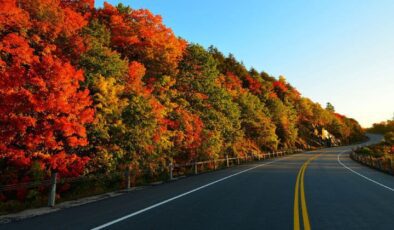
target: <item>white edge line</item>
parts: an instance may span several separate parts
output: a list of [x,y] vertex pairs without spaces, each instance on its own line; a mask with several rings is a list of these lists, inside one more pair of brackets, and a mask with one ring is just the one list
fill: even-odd
[[376,181],[370,178],[359,173],[345,165],[340,159],[340,156],[344,153],[348,151],[349,150],[341,152],[337,156],[337,160],[340,165],[361,177],[367,180],[376,184],[389,190],[394,192],[394,189],[390,187]]
[[222,181],[238,175],[257,168],[262,166],[271,164],[275,162],[280,161],[287,158],[286,156],[286,158],[282,158],[277,160],[275,160],[262,164],[260,164],[251,168],[241,171],[225,177],[201,186],[189,191],[163,201],[150,206],[122,217],[109,222],[91,229],[92,230],[99,230],[105,228],[114,224],[142,213],[157,207],[165,204],[182,197],[207,187],[215,184]]

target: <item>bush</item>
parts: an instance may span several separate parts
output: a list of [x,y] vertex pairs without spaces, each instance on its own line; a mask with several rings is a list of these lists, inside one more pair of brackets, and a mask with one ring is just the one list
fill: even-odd
[[390,144],[394,144],[394,132],[389,132],[384,135],[384,140],[385,138],[386,143]]
[[360,149],[356,150],[356,153],[362,155],[370,156],[375,158],[379,158],[384,156],[389,152],[389,148],[385,145],[381,143],[381,144],[374,145],[369,147],[363,147]]
[[361,149],[357,150],[356,151],[357,154],[366,155],[372,155],[373,153],[373,152],[370,148],[366,147],[362,147]]
[[379,158],[384,156],[385,154],[383,152],[373,151],[370,155],[375,158]]

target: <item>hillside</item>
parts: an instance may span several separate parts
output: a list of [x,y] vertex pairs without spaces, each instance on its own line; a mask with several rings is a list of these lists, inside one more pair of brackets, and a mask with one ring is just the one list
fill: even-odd
[[[77,1],[57,0],[1,1],[0,19],[0,184],[16,184],[48,179],[51,172],[56,171],[62,177],[117,172],[129,167],[136,176],[147,171],[152,175],[158,174],[172,161],[182,163],[233,156],[258,155],[268,151],[296,148],[313,148],[336,144],[347,144],[363,140],[364,134],[358,122],[335,112],[332,107],[325,108],[302,95],[283,77],[276,78],[254,69],[249,70],[232,55],[226,56],[213,46],[207,49],[197,44],[192,44],[176,36],[171,29],[163,25],[161,17],[147,10],[137,9],[122,5],[114,6],[106,3],[103,8],[94,8],[94,0]],[[0,200],[35,198],[37,191],[21,189],[16,192],[0,192]]]

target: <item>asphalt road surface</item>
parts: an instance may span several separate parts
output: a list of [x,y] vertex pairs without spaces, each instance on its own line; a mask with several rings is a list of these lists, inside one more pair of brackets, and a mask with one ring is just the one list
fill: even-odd
[[[239,166],[187,178],[127,193],[123,195],[15,222],[0,225],[0,229],[197,229],[358,229],[394,229],[394,177],[358,164],[349,158],[349,151],[353,146],[347,146],[313,151],[271,160],[267,160]],[[379,141],[380,136],[372,136],[368,144]]]

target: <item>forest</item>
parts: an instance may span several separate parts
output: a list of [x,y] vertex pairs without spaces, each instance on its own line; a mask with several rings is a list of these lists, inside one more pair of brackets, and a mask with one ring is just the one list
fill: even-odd
[[[152,174],[160,173],[171,162],[186,163],[201,160],[222,158],[226,156],[252,156],[275,150],[297,148],[306,149],[322,147],[328,144],[342,145],[364,140],[364,132],[356,120],[337,113],[330,103],[326,108],[303,96],[283,76],[275,77],[252,68],[248,69],[232,55],[226,55],[213,46],[206,48],[189,42],[175,35],[171,29],[164,25],[161,17],[145,9],[136,9],[120,4],[116,6],[105,3],[103,8],[94,8],[94,0],[0,0],[0,185],[24,183],[47,179],[53,171],[63,178],[94,174],[108,174],[130,168],[135,175],[147,171]],[[0,192],[0,201],[29,199],[35,194],[25,188],[16,191]]]

